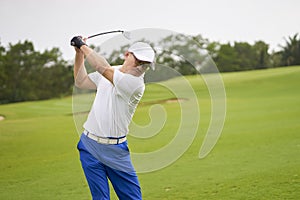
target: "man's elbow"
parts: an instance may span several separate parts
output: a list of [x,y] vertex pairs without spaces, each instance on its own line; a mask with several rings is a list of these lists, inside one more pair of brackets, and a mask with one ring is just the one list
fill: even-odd
[[82,89],[88,89],[92,90],[97,89],[96,85],[86,77],[87,78],[81,79],[76,78],[74,84],[77,88]]
[[75,79],[74,81],[74,85],[78,88],[82,89],[83,87],[83,81],[81,80],[82,81]]

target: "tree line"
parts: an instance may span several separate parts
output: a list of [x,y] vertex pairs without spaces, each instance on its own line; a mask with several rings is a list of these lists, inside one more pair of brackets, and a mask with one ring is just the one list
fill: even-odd
[[36,51],[32,42],[26,40],[26,41],[15,44],[9,44],[8,49],[0,45],[0,104],[7,103],[38,100],[41,100],[68,95],[72,94],[72,86],[73,82],[72,71],[72,66],[63,59],[60,50],[56,48],[42,52]]
[[229,43],[225,44],[216,44],[212,43],[212,52],[216,52],[213,55],[213,59],[221,72],[240,71],[247,70],[262,69],[287,66],[300,65],[300,38],[298,34],[293,35],[285,39],[285,44],[282,46],[280,46],[282,50],[270,52],[269,45],[262,41],[257,41],[252,45],[246,42],[235,42],[232,44]]
[[[158,44],[163,51],[157,51],[157,62],[162,63],[173,68],[183,75],[198,74],[197,68],[191,66],[191,61],[204,61],[203,50],[207,52],[218,68],[219,72],[227,72],[260,69],[297,65],[300,65],[300,38],[297,33],[285,39],[285,43],[279,51],[270,51],[269,45],[263,41],[256,41],[253,45],[246,42],[238,42],[228,43],[212,42],[204,38],[200,35],[190,37],[180,34],[176,35],[172,35],[162,39]],[[19,42],[15,44],[9,44],[7,48],[0,44],[0,104],[6,103],[39,100],[65,96],[72,94],[73,84],[73,67],[71,63],[63,59],[61,51],[57,48],[53,48],[42,52],[36,51],[32,42],[26,40],[23,42]],[[122,64],[122,60],[119,55],[129,47],[125,45],[118,50],[113,51],[110,55],[106,56],[111,64]],[[188,51],[188,59],[184,59],[179,55],[185,55]]]

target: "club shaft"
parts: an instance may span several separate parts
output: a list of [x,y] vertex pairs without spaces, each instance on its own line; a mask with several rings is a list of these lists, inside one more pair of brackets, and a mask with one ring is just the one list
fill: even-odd
[[125,31],[119,30],[114,30],[116,31],[111,31],[99,33],[94,35],[88,36],[87,39],[101,35],[113,33],[120,32],[124,33],[123,32]]

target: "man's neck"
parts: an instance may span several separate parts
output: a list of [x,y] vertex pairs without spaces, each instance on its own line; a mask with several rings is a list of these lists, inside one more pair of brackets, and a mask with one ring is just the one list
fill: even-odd
[[121,72],[133,75],[133,76],[137,76],[138,77],[142,75],[145,71],[142,70],[142,68],[138,67],[125,66],[123,65],[120,69]]

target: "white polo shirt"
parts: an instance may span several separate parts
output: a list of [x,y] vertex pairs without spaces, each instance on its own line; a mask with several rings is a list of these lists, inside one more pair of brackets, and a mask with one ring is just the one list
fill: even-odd
[[120,137],[124,136],[128,134],[128,127],[132,119],[133,115],[140,100],[141,99],[145,89],[144,76],[142,75],[138,77],[128,74],[124,73],[119,70],[121,66],[114,66],[115,69],[113,79],[114,85],[99,73],[97,72],[91,73],[87,76],[96,84],[97,90],[93,105],[86,121],[83,126],[85,129],[93,134],[103,137]]

